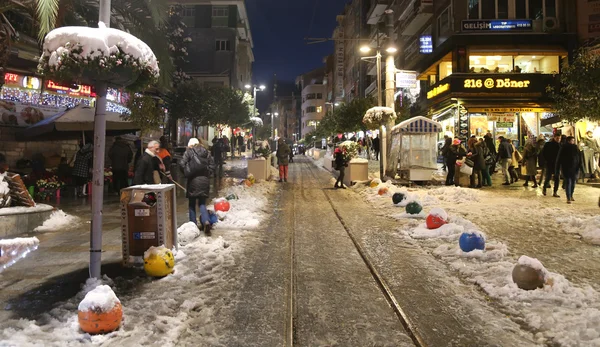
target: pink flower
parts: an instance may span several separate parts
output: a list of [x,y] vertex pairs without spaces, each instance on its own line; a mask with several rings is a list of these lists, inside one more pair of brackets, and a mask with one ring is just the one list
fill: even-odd
[[117,66],[122,64],[122,60],[120,59],[119,58],[116,62],[116,64]]

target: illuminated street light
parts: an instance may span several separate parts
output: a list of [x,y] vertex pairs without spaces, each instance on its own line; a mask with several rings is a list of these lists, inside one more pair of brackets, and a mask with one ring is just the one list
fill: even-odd
[[263,91],[267,88],[263,85],[260,85],[259,89],[262,91]]
[[386,48],[386,52],[392,54],[397,52],[398,50],[397,48],[393,46],[390,46]]
[[367,53],[371,51],[371,47],[365,45],[365,46],[360,47],[360,51],[364,53]]

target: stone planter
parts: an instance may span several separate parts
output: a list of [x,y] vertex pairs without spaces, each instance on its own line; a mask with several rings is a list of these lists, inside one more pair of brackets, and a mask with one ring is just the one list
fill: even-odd
[[368,180],[368,162],[350,162],[346,168],[345,175],[344,184],[348,186],[352,185],[353,182],[364,181]]
[[248,174],[252,174],[256,180],[267,180],[270,176],[269,164],[270,160],[266,160],[262,159],[250,159],[246,162],[248,162]]
[[323,150],[319,149],[314,149],[313,152],[313,158],[316,160],[320,159],[323,156],[324,152]]
[[334,160],[333,159],[331,156],[326,154],[324,157],[323,166],[326,170],[331,171],[333,171]]

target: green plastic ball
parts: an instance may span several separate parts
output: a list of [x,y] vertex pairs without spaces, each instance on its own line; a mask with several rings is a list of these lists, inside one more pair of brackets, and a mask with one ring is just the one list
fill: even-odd
[[423,209],[421,205],[417,202],[411,202],[406,205],[406,211],[408,214],[412,214],[414,215],[419,214],[422,210]]

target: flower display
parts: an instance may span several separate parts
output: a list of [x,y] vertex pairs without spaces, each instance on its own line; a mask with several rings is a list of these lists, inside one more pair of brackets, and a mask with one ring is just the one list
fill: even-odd
[[113,181],[113,173],[111,168],[105,168],[104,171],[104,181],[107,183],[112,183]]
[[356,142],[352,141],[345,141],[341,143],[338,146],[342,151],[345,161],[349,162],[351,160],[357,156],[358,152],[359,145]]

